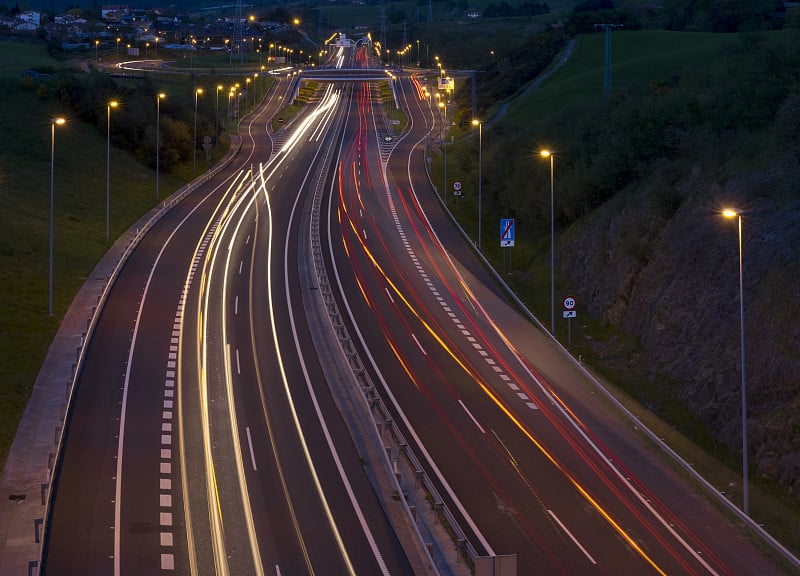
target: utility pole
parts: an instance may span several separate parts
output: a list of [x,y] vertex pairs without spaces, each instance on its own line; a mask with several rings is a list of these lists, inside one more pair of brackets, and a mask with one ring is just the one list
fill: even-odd
[[604,32],[604,94],[607,98],[611,93],[611,29],[624,27],[622,24],[615,24],[603,23],[601,24],[594,24],[595,28],[602,28]]

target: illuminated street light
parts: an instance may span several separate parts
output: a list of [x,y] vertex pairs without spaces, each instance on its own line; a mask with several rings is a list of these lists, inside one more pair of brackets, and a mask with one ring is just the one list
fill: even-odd
[[54,244],[54,157],[55,125],[62,125],[67,121],[63,118],[59,117],[51,119],[51,160],[50,183],[50,211],[49,226],[50,230],[49,239],[49,274],[48,307],[48,315],[53,317],[53,270],[54,252],[53,248]]
[[156,201],[158,201],[160,196],[159,191],[159,173],[160,151],[160,101],[167,96],[163,93],[159,93],[157,96],[157,120],[156,143]]
[[729,209],[722,210],[723,217],[731,219],[736,218],[738,222],[739,275],[740,324],[741,392],[742,443],[742,466],[743,512],[749,516],[749,493],[748,460],[747,415],[747,402],[745,368],[745,338],[743,292],[743,268],[742,245],[742,212],[737,209]]
[[545,149],[540,151],[540,156],[544,158],[549,158],[550,164],[550,188],[551,210],[551,216],[550,220],[551,226],[551,333],[555,338],[555,318],[554,275],[554,154],[549,150]]
[[216,115],[215,138],[215,147],[217,147],[217,143],[219,138],[219,92],[224,89],[223,85],[217,85],[216,90]]
[[477,247],[479,252],[481,252],[482,220],[482,122],[477,119],[473,119],[472,124],[479,127],[479,154],[478,187],[478,230]]
[[110,101],[107,106],[107,183],[106,206],[106,243],[108,243],[110,239],[110,114],[111,108],[115,108],[119,105],[117,101]]
[[197,88],[195,91],[195,102],[194,119],[193,142],[193,178],[196,174],[196,147],[197,141],[197,120],[198,98],[203,92],[203,88]]

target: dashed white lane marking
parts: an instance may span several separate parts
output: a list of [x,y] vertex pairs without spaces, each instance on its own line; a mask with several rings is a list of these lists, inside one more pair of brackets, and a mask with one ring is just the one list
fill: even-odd
[[239,375],[241,374],[240,361],[239,352],[238,347],[235,352],[236,358],[237,374]]
[[251,463],[254,471],[257,471],[256,461],[255,458],[250,429],[249,425],[246,429],[246,434],[248,442],[250,455],[251,459]]
[[[432,281],[412,247],[402,226],[391,194],[387,192],[387,198],[390,210],[396,229],[411,262],[417,270],[425,284],[439,303],[443,310],[453,322],[456,327],[490,367],[512,391],[517,392],[517,396],[524,401],[527,407],[533,410],[539,410],[538,406],[524,393],[518,392],[520,388],[490,354],[465,326],[458,316],[446,302],[434,285]],[[424,355],[428,356],[416,336],[412,332],[412,337]],[[459,402],[478,427],[483,430],[460,399]],[[393,299],[387,287],[386,290],[387,295],[393,304]]]
[[427,353],[417,338],[415,334],[412,333],[411,335],[414,341],[423,354],[423,355],[427,356]]
[[483,434],[485,434],[485,430],[469,410],[461,399],[459,399],[458,402],[476,426],[481,432]]

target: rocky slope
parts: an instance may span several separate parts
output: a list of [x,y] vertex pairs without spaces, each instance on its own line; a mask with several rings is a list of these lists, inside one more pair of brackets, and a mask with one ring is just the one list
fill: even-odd
[[737,222],[720,217],[720,207],[731,204],[744,210],[743,245],[746,358],[751,472],[773,478],[800,497],[800,273],[800,162],[796,152],[778,160],[767,169],[734,180],[718,182],[696,165],[685,177],[669,185],[658,180],[624,191],[563,234],[556,256],[560,274],[571,282],[574,292],[589,314],[617,326],[639,343],[637,347],[621,340],[597,344],[597,350],[615,369],[671,389],[708,426],[717,440],[734,452],[741,450],[741,431],[738,255]]

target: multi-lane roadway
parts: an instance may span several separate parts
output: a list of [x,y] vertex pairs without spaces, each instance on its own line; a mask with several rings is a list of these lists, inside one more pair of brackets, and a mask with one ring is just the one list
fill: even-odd
[[[414,544],[398,536],[398,521],[376,489],[365,455],[335,397],[339,387],[355,386],[325,311],[336,307],[379,394],[479,556],[517,555],[518,574],[767,574],[778,572],[746,540],[652,452],[630,424],[614,414],[569,361],[512,308],[447,219],[428,182],[422,145],[440,120],[413,76],[403,76],[394,86],[410,126],[399,139],[387,139],[388,124],[372,83],[332,82],[319,91],[319,100],[275,142],[267,124],[291,90],[290,78],[277,82],[257,112],[241,125],[242,149],[230,165],[180,203],[150,231],[123,269],[97,326],[73,400],[44,559],[46,574],[407,574],[427,570]],[[329,278],[336,301],[320,304],[319,275]],[[364,51],[342,55],[352,67],[366,65]]]

